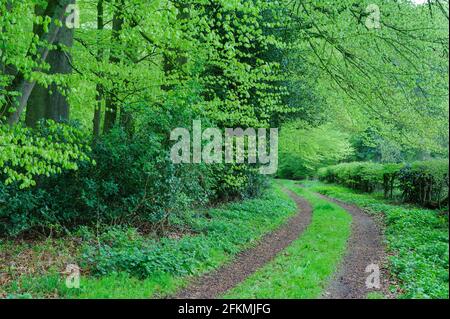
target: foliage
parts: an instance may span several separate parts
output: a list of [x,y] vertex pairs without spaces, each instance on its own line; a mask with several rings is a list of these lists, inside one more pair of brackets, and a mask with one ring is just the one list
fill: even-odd
[[[88,241],[82,258],[84,269],[89,269],[92,273],[103,275],[115,272],[125,272],[140,278],[146,278],[163,273],[177,276],[198,274],[215,267],[224,260],[233,255],[259,238],[262,234],[279,225],[291,214],[295,211],[293,204],[278,190],[274,193],[270,193],[260,199],[251,200],[227,205],[223,208],[202,212],[193,212],[189,224],[193,231],[191,235],[184,236],[180,239],[164,238],[155,241],[139,236],[136,232],[118,229],[113,229],[103,234],[98,238],[92,238],[92,242]],[[94,244],[98,239],[100,246]]]
[[282,100],[286,92],[286,88],[280,82],[283,78],[280,69],[281,58],[270,53],[286,48],[286,44],[283,38],[276,30],[285,25],[283,11],[278,2],[255,0],[247,1],[206,1],[200,11],[200,27],[195,28],[193,37],[198,38],[203,46],[207,45],[208,59],[205,64],[200,80],[205,89],[204,94],[206,103],[205,110],[209,116],[223,127],[262,127],[267,126],[273,117],[288,111]]
[[[249,242],[254,234],[241,210],[223,213],[233,215],[232,221],[214,224],[213,230],[224,229],[228,237],[220,235],[211,244],[204,230],[209,220],[200,214],[194,218],[187,212],[221,202],[262,196],[268,181],[257,173],[257,165],[227,164],[174,165],[170,160],[170,130],[188,126],[197,119],[211,127],[281,127],[279,177],[308,178],[319,168],[348,160],[354,153],[358,161],[371,160],[384,163],[349,163],[321,169],[321,178],[367,192],[383,188],[386,197],[393,197],[400,189],[405,200],[429,206],[440,206],[448,196],[448,164],[433,161],[408,165],[390,163],[448,157],[448,1],[434,0],[420,6],[407,1],[363,0],[320,1],[210,0],[0,0],[0,236],[62,235],[81,225],[89,227],[105,224],[119,226],[97,237],[116,237],[118,242],[108,242],[85,252],[92,259],[91,270],[99,275],[117,271],[117,280],[136,288],[129,275],[144,277],[155,273],[159,259],[166,272],[180,274],[199,273],[200,265],[217,262],[215,252],[240,247],[238,241]],[[186,224],[197,226],[201,235],[183,237],[180,241],[150,239],[126,232],[128,228],[146,229],[159,235],[175,226],[183,228]],[[80,8],[80,26],[68,28],[66,6],[74,3]],[[32,290],[46,290],[61,283],[50,275],[41,282],[24,282]],[[371,24],[369,8],[376,5],[382,12],[378,27]],[[91,284],[100,289],[114,279],[114,275]],[[252,218],[263,225],[272,216],[268,212]],[[161,279],[147,284],[150,288],[171,280]],[[254,202],[277,210],[260,198]]]
[[348,189],[342,187],[325,185],[315,182],[304,182],[305,186],[314,191],[355,204],[366,209],[374,215],[383,215],[386,227],[385,233],[391,255],[390,260],[390,271],[400,287],[398,292],[401,298],[438,298],[449,299],[449,241],[448,214],[442,214],[436,211],[389,204],[384,200],[377,199],[370,195],[355,193]]
[[313,176],[319,167],[336,163],[344,159],[352,154],[352,148],[348,140],[347,135],[336,130],[331,125],[325,125],[317,127],[312,127],[301,121],[297,121],[283,125],[279,138],[280,148],[279,154],[280,158],[280,165],[278,175],[283,178],[288,178],[301,179],[309,176]]
[[392,163],[382,164],[367,162],[360,162],[344,163],[319,169],[318,172],[319,179],[332,183],[341,184],[351,188],[365,192],[372,192],[379,188],[383,188],[385,197],[393,197],[394,189],[399,189],[402,193],[402,199],[405,201],[419,204],[425,206],[431,206],[435,207],[445,205],[448,200],[448,171],[449,167],[448,160],[430,160],[428,161],[418,161],[411,164],[400,164]]
[[434,205],[435,206],[439,206],[443,203],[444,205],[448,204],[449,176],[449,165],[448,160],[433,160],[435,161],[415,162],[402,168],[399,173],[400,188],[403,194],[403,198],[408,202],[417,203],[426,206]]
[[366,162],[353,162],[351,163],[344,163],[320,169],[318,173],[320,179],[335,183],[342,184],[351,188],[366,192],[372,192],[382,183],[383,177],[383,165],[381,164]]
[[122,129],[116,129],[95,144],[90,155],[98,163],[94,165],[80,163],[78,171],[65,173],[55,177],[41,179],[40,187],[20,191],[13,186],[0,185],[0,217],[1,232],[12,236],[31,231],[39,231],[46,234],[48,230],[57,231],[83,224],[107,223],[120,222],[128,224],[165,222],[171,213],[181,213],[186,209],[195,205],[205,204],[214,198],[214,180],[207,166],[192,167],[169,165],[166,159],[168,152],[161,152],[162,145],[156,136],[143,135],[130,139]]
[[36,176],[47,176],[59,174],[64,170],[78,170],[78,162],[89,161],[88,155],[90,148],[86,144],[86,138],[82,132],[76,128],[65,125],[58,124],[52,121],[47,121],[34,130],[19,126],[10,127],[0,126],[0,166],[2,170],[0,173],[0,178],[5,181],[5,185],[13,184],[17,184],[21,189],[36,185]]
[[[161,238],[142,234],[134,228],[120,226],[108,227],[99,232],[87,227],[81,227],[74,234],[77,243],[82,245],[80,254],[76,255],[76,262],[84,268],[80,289],[66,289],[64,281],[64,277],[55,272],[40,274],[24,275],[0,290],[0,295],[5,291],[13,298],[21,297],[117,298],[145,298],[163,296],[173,293],[188,281],[190,275],[197,276],[222,265],[239,252],[256,243],[265,234],[277,228],[296,212],[295,203],[275,185],[260,198],[241,201],[206,210],[192,210],[184,216],[184,220],[179,219],[179,230],[174,229]],[[20,255],[21,249],[14,253]]]
[[292,28],[296,33],[296,40],[292,53],[297,65],[307,65],[316,80],[316,90],[326,101],[326,116],[335,123],[355,134],[372,131],[375,137],[399,146],[401,150],[418,150],[428,153],[436,153],[440,156],[448,156],[448,2],[439,0],[420,5],[407,1],[364,0],[360,1],[344,0],[338,2],[305,0],[294,2]]
[[[53,267],[51,271],[42,272],[40,268],[30,274],[24,274],[22,270],[11,268],[14,280],[5,286],[0,286],[0,296],[5,294],[11,298],[27,297],[76,298],[148,298],[168,295],[173,293],[187,282],[190,275],[199,275],[222,265],[236,254],[254,244],[265,234],[277,228],[296,212],[295,203],[274,184],[262,197],[224,205],[213,209],[198,209],[187,212],[184,217],[173,218],[173,228],[166,231],[162,237],[143,233],[132,227],[114,226],[91,228],[83,226],[69,236],[59,240],[57,245],[52,239],[44,249],[41,243],[34,243],[23,247],[14,241],[0,242],[0,250],[8,250],[13,256],[34,255],[39,259],[44,255],[52,256],[61,254],[61,249],[65,256],[69,242],[78,249],[70,255],[70,260],[82,266],[83,272],[79,289],[68,289],[65,285],[65,277],[61,275],[58,267]],[[35,253],[29,253],[25,249],[32,249]],[[33,263],[24,267],[34,267]]]
[[[81,224],[90,225],[101,223],[120,223],[137,226],[142,223],[157,227],[161,224],[166,225],[171,215],[179,215],[191,208],[208,205],[215,202],[254,197],[260,195],[267,185],[267,179],[259,174],[257,167],[242,165],[205,164],[175,165],[170,160],[170,142],[168,132],[174,127],[182,127],[190,125],[190,119],[195,116],[192,110],[186,107],[187,103],[195,102],[196,94],[186,96],[182,94],[174,95],[166,101],[164,106],[173,110],[174,114],[159,109],[139,111],[140,116],[132,136],[124,128],[115,127],[108,133],[90,143],[92,147],[73,145],[75,149],[86,150],[86,154],[91,160],[87,161],[81,156],[72,164],[76,171],[65,170],[58,175],[46,176],[35,175],[39,181],[39,186],[21,190],[15,185],[7,185],[0,182],[0,234],[14,236],[32,232],[46,234],[50,232],[60,234]],[[55,141],[65,142],[54,146],[63,148],[73,136],[66,132],[68,127],[55,124],[58,128],[62,127],[61,137]],[[81,145],[85,145],[91,140],[83,136]],[[48,130],[41,129],[43,136]],[[82,135],[73,129],[74,134]],[[58,137],[54,136],[52,142]]]

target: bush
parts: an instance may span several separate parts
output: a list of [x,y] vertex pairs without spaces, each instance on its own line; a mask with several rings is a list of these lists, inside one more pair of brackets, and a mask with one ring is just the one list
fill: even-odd
[[449,165],[448,160],[433,160],[431,161],[415,162],[402,168],[399,174],[400,188],[402,192],[403,199],[407,202],[416,203],[424,206],[437,207],[447,204],[448,200],[449,174],[448,176]]
[[96,141],[88,156],[97,163],[79,161],[77,171],[66,171],[58,175],[37,178],[38,187],[23,190],[19,189],[18,184],[6,186],[0,182],[0,235],[17,236],[21,234],[33,232],[44,233],[60,233],[79,225],[92,225],[98,223],[133,225],[154,224],[164,227],[169,223],[169,217],[185,212],[188,208],[206,205],[213,201],[224,201],[254,197],[260,194],[265,187],[266,179],[260,175],[257,170],[246,165],[217,165],[195,164],[175,165],[170,160],[170,145],[167,134],[168,130],[161,129],[159,134],[152,125],[136,132],[131,136],[121,128],[116,128]]
[[372,192],[383,183],[383,165],[369,162],[354,162],[352,163],[344,163],[320,169],[318,173],[320,179],[329,182],[341,184],[354,189],[365,192]]
[[150,134],[135,135],[131,138],[123,130],[116,128],[95,143],[90,156],[98,164],[78,163],[79,169],[74,172],[67,171],[59,175],[39,178],[37,187],[26,190],[20,190],[14,186],[0,185],[0,232],[12,236],[31,230],[44,232],[49,230],[54,231],[82,224],[145,222],[152,223],[164,221],[169,214],[182,211],[188,207],[207,203],[213,195],[210,190],[215,181],[207,166],[175,166],[168,159],[168,152],[163,149],[161,141]]
[[449,180],[448,171],[449,167],[448,160],[431,160],[429,161],[420,161],[409,164],[399,164],[395,163],[381,164],[366,162],[362,162],[344,163],[319,169],[318,176],[320,180],[330,183],[337,183],[356,190],[366,192],[372,192],[377,189],[383,189],[385,197],[393,197],[394,189],[399,189],[402,193],[402,199],[406,202],[415,203],[423,206],[440,207],[448,201],[448,192]]

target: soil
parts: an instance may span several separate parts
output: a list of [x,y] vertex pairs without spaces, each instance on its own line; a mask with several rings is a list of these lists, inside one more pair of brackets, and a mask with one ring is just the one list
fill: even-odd
[[312,214],[312,208],[308,202],[289,190],[284,191],[296,202],[297,208],[297,214],[289,219],[285,224],[275,231],[263,237],[257,245],[237,255],[232,262],[213,272],[200,277],[193,281],[188,287],[171,298],[178,299],[212,299],[217,298],[243,281],[257,270],[273,259],[276,255],[288,246],[301,235],[310,223]]
[[[347,245],[347,251],[338,271],[332,280],[322,297],[326,299],[366,299],[369,292],[377,292],[382,293],[385,297],[389,297],[389,276],[385,267],[386,263],[386,258],[382,234],[376,222],[365,212],[356,206],[348,204],[321,194],[317,194],[321,198],[334,203],[346,210],[353,217],[352,226],[352,232]],[[370,274],[374,274],[374,268],[366,269],[370,265],[376,265],[380,272],[379,288],[373,288],[374,281],[370,282],[372,287],[367,288],[366,281]]]
[[[351,234],[347,244],[347,251],[336,273],[331,280],[328,287],[321,297],[325,299],[366,299],[369,292],[380,292],[386,297],[392,297],[389,292],[389,275],[386,269],[386,256],[382,233],[376,221],[359,207],[317,193],[321,198],[339,205],[352,216],[352,225]],[[311,222],[312,214],[311,205],[305,200],[289,190],[283,190],[296,202],[298,211],[296,215],[292,217],[279,229],[263,237],[257,245],[241,253],[230,263],[215,271],[195,279],[188,287],[171,297],[177,299],[213,299],[219,297],[243,281],[257,270],[272,260],[280,252],[288,246],[301,235]],[[368,287],[366,282],[369,276],[374,273],[374,268],[368,269],[371,265],[379,268],[380,274],[379,287]],[[377,284],[373,280],[368,283]]]

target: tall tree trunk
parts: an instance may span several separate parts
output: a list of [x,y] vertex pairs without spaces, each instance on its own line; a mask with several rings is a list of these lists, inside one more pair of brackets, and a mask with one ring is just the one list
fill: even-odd
[[[96,85],[97,95],[97,103],[94,114],[93,123],[93,133],[96,138],[100,135],[101,125],[101,120],[103,97],[104,93],[103,87],[100,83]],[[97,28],[99,35],[98,39],[101,40],[101,33],[104,28],[104,19],[103,17],[104,13],[103,0],[98,0],[97,5]],[[101,46],[101,41],[98,41],[99,47],[97,57],[97,61],[100,62],[103,60],[103,49]]]
[[[60,123],[69,120],[69,104],[66,97],[63,93],[64,87],[58,87],[54,82],[47,88],[36,84],[30,96],[26,111],[26,124],[30,127],[35,127],[38,121],[42,119],[50,119]],[[63,25],[58,33],[53,44],[58,47],[48,53],[47,62],[50,66],[49,74],[69,74],[73,71],[70,62],[70,54],[63,49],[62,46],[70,48],[73,44],[74,29],[66,27],[65,21]],[[76,0],[71,0],[72,4]]]
[[[124,6],[124,0],[115,0],[115,10],[113,18],[112,35],[112,41],[111,52],[109,61],[115,64],[120,62],[120,34],[122,30],[124,22],[123,14]],[[116,123],[119,106],[118,93],[114,88],[109,92],[106,100],[106,104],[104,124],[104,132],[109,132],[113,128]]]
[[[22,113],[25,109],[29,98],[35,86],[36,82],[34,81],[29,81],[21,71],[18,71],[11,85],[7,87],[8,92],[17,92],[20,94],[12,102],[5,105],[0,111],[0,115],[7,115],[9,124],[12,125],[18,122]],[[42,15],[52,17],[52,22],[48,28],[48,32],[46,32],[42,26],[36,26],[34,34],[40,38],[40,40],[50,44],[54,43],[61,28],[54,22],[56,20],[63,21],[68,3],[69,4],[74,0],[48,0],[46,9],[44,10]],[[47,45],[39,47],[37,51],[37,59],[40,61],[46,61],[49,54],[49,49]],[[32,54],[30,50],[27,55],[31,58]],[[14,112],[8,112],[12,107]]]

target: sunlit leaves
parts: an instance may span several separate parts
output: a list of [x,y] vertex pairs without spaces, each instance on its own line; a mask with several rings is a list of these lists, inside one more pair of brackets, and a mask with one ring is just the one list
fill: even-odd
[[300,121],[294,121],[283,126],[281,130],[280,139],[280,170],[279,174],[284,177],[304,178],[315,174],[317,169],[325,165],[332,163],[336,163],[349,157],[353,152],[348,135],[341,132],[331,125],[325,125],[317,127],[312,127]]
[[21,126],[15,126],[11,128],[7,126],[0,126],[0,174],[6,185],[16,183],[22,188],[25,188],[36,185],[36,178],[39,176],[47,176],[58,174],[65,170],[77,170],[80,162],[85,161],[89,161],[88,155],[89,147],[85,145],[85,141],[82,134],[77,130],[65,125],[60,125],[50,121],[35,130],[28,129]]

